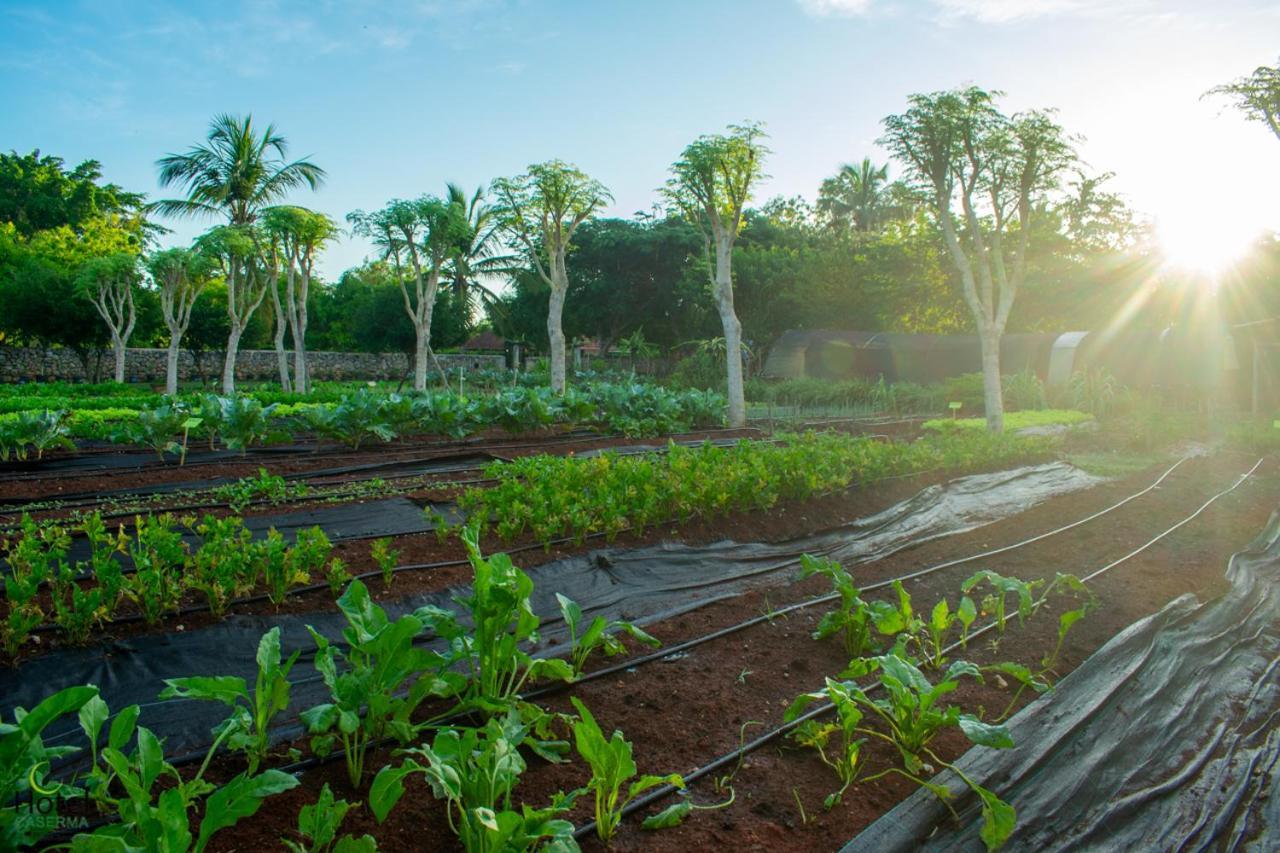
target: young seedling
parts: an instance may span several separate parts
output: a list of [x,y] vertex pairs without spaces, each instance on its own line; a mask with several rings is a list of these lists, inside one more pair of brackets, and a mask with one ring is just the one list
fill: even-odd
[[626,648],[618,634],[626,633],[639,642],[654,648],[662,647],[660,641],[632,623],[624,621],[609,622],[602,616],[597,616],[584,626],[584,613],[576,602],[557,592],[556,597],[568,630],[571,648],[571,663],[575,680],[583,674],[587,660],[597,649],[609,657],[624,653]]
[[872,607],[861,598],[859,589],[854,585],[850,574],[836,561],[803,554],[801,558],[801,579],[817,575],[825,576],[831,581],[834,593],[839,597],[838,607],[824,615],[812,636],[819,640],[832,636],[840,636],[846,652],[851,657],[860,656],[871,650]]
[[1003,636],[1006,626],[1007,595],[1013,594],[1017,596],[1018,604],[1017,612],[1020,626],[1033,613],[1035,601],[1034,590],[1044,583],[1040,580],[1025,582],[1017,578],[1003,576],[991,570],[981,570],[970,577],[961,586],[962,592],[968,593],[985,581],[993,590],[989,598],[984,598],[984,610],[988,604],[992,607],[988,612],[994,612],[998,633]]
[[395,568],[398,562],[401,552],[390,547],[392,540],[388,537],[372,540],[370,548],[371,558],[381,572],[385,587],[389,587],[392,582]]
[[280,627],[273,627],[260,640],[256,656],[258,668],[254,691],[250,694],[244,679],[238,676],[199,676],[164,680],[167,688],[158,696],[162,700],[179,698],[218,701],[232,708],[231,715],[213,730],[220,741],[224,738],[228,748],[242,752],[246,757],[249,773],[253,775],[266,758],[270,744],[270,725],[275,716],[288,707],[290,690],[289,673],[301,653],[298,649],[282,664]]
[[[610,842],[622,818],[622,812],[626,805],[648,789],[663,785],[684,789],[684,778],[678,774],[663,776],[647,775],[641,776],[628,786],[624,795],[623,786],[636,776],[638,771],[632,756],[632,744],[617,730],[607,739],[586,706],[575,696],[571,700],[581,719],[572,726],[577,753],[590,765],[593,774],[585,789],[596,797],[594,814],[598,838],[606,844]],[[656,818],[667,815],[661,825],[675,825],[665,822],[675,819],[669,808]]]
[[349,835],[338,838],[337,833],[343,820],[351,809],[360,807],[360,803],[349,803],[343,799],[336,799],[329,785],[325,782],[315,803],[301,807],[299,812],[297,833],[304,840],[300,842],[289,839],[282,839],[283,844],[292,853],[376,853],[377,847],[375,840],[367,834],[357,839]]

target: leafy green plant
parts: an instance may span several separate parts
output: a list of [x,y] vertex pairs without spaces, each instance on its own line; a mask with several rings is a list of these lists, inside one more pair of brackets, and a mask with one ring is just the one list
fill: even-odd
[[307,583],[309,576],[292,574],[288,558],[289,547],[279,532],[271,527],[264,538],[253,543],[253,558],[258,566],[266,588],[268,599],[278,607],[286,598],[290,587],[296,583]]
[[376,853],[377,846],[372,836],[365,835],[357,839],[349,835],[338,838],[337,833],[343,820],[351,809],[359,807],[359,803],[352,804],[342,799],[336,799],[329,785],[325,782],[315,803],[300,808],[297,831],[304,841],[300,842],[289,839],[282,839],[284,846],[292,853]]
[[252,446],[264,443],[278,434],[273,430],[270,419],[275,409],[275,404],[265,406],[253,397],[242,395],[217,398],[218,412],[216,418],[218,434],[229,449],[245,451]]
[[34,629],[41,623],[45,615],[38,598],[41,584],[55,575],[70,546],[69,536],[64,528],[56,525],[41,526],[25,512],[20,521],[20,534],[6,543],[5,554],[11,570],[2,577],[8,610],[4,621],[0,625],[0,637],[9,656],[16,657]]
[[163,403],[157,407],[140,409],[135,420],[126,423],[120,431],[119,438],[122,442],[128,442],[151,448],[162,462],[166,452],[175,453],[185,458],[185,444],[180,444],[174,439],[177,434],[186,432],[185,425],[189,415],[184,406],[172,403]]
[[243,478],[215,489],[213,495],[219,500],[226,501],[231,508],[238,512],[256,501],[264,500],[274,505],[306,497],[310,490],[305,483],[288,481],[284,477],[269,474],[266,469],[259,467],[257,477]]
[[402,743],[409,741],[416,730],[409,717],[426,697],[458,688],[457,674],[444,671],[444,661],[439,654],[414,647],[413,641],[427,625],[421,612],[402,616],[392,623],[383,609],[373,603],[364,584],[355,578],[336,603],[348,622],[342,633],[348,647],[341,651],[308,625],[317,648],[315,662],[332,700],[303,711],[302,718],[312,736],[312,750],[326,756],[337,743],[341,743],[351,786],[359,787],[363,778],[366,753],[370,743],[390,734]]
[[338,597],[351,576],[346,564],[341,558],[334,557],[329,562],[325,570],[325,580],[333,596]]
[[382,574],[384,586],[390,587],[394,576],[394,570],[398,563],[401,551],[391,548],[392,539],[388,536],[372,540],[370,547],[370,554],[371,558]]
[[288,676],[300,653],[296,651],[282,663],[280,627],[273,627],[260,639],[256,656],[258,668],[254,690],[250,693],[244,679],[238,676],[201,676],[165,679],[166,689],[160,694],[159,699],[195,699],[221,702],[232,709],[230,716],[216,727],[214,732],[218,740],[225,740],[227,747],[243,753],[247,759],[249,775],[255,773],[267,756],[270,744],[270,724],[277,715],[288,707],[290,691]]
[[[47,783],[42,778],[51,761],[78,752],[75,746],[46,746],[41,735],[49,725],[64,715],[77,712],[98,694],[97,687],[86,685],[65,688],[44,699],[29,711],[15,707],[12,724],[0,721],[0,846],[11,851],[37,845],[53,828],[30,804],[33,784],[46,789],[57,787],[69,794],[78,793],[78,789]],[[24,798],[28,800],[28,805],[20,804]]]
[[825,576],[831,581],[834,593],[838,595],[839,601],[837,608],[825,614],[813,634],[813,638],[819,640],[834,636],[840,636],[846,652],[851,657],[861,656],[872,649],[872,611],[870,605],[861,598],[860,590],[854,586],[851,575],[836,561],[803,554],[801,558],[801,579],[817,575]]
[[1050,595],[1056,592],[1073,596],[1080,606],[1065,610],[1059,616],[1056,646],[1042,661],[1042,674],[1052,671],[1058,660],[1067,635],[1074,624],[1094,610],[1098,604],[1096,595],[1078,577],[1068,574],[1058,573],[1045,591],[1041,601],[1047,600]]
[[571,662],[574,679],[581,677],[588,659],[597,650],[611,657],[627,651],[619,635],[628,634],[636,640],[653,648],[659,648],[662,643],[642,629],[627,621],[608,621],[602,616],[597,616],[586,625],[582,609],[577,603],[563,594],[557,593],[556,597],[568,630],[571,649]]
[[71,644],[81,644],[86,642],[92,629],[106,618],[107,613],[103,598],[103,589],[92,583],[81,583],[78,578],[78,568],[66,563],[60,563],[56,572],[50,580],[50,589],[55,621]]
[[255,557],[251,531],[244,527],[243,520],[236,516],[218,517],[207,514],[196,529],[203,541],[192,557],[188,584],[204,594],[213,616],[223,618],[232,599],[248,594],[256,585],[260,569]]
[[576,749],[592,770],[592,776],[586,787],[587,792],[594,794],[596,830],[600,839],[607,844],[613,837],[621,820],[623,807],[647,790],[662,785],[671,785],[680,788],[685,787],[683,777],[677,773],[664,776],[642,775],[628,786],[624,795],[623,786],[636,776],[638,771],[632,755],[632,744],[624,739],[623,732],[615,730],[608,740],[586,706],[576,697],[570,697],[580,719],[572,725]]
[[925,629],[925,623],[915,614],[911,597],[899,580],[894,580],[892,586],[896,596],[896,601],[873,601],[870,605],[873,623],[878,631],[883,634],[897,637],[897,648],[903,649],[922,635]]
[[992,588],[992,593],[983,599],[983,610],[994,614],[998,632],[1003,636],[1007,620],[1006,611],[1008,595],[1017,596],[1017,612],[1020,626],[1033,613],[1035,601],[1034,591],[1044,583],[1039,580],[1028,582],[1012,577],[1006,577],[990,570],[981,570],[970,577],[961,586],[962,592],[968,593],[985,582]]
[[435,797],[446,801],[449,826],[469,853],[508,853],[512,851],[529,851],[545,843],[549,849],[576,850],[572,823],[559,817],[570,809],[579,792],[555,794],[549,807],[534,809],[525,803],[518,812],[512,808],[512,792],[527,766],[519,750],[529,733],[529,726],[514,712],[491,719],[481,728],[447,728],[437,733],[431,744],[402,751],[406,757],[401,765],[382,767],[370,788],[369,807],[381,823],[405,793],[404,780],[412,774],[422,774]]
[[[144,850],[159,853],[198,853],[206,848],[214,834],[257,812],[266,798],[297,786],[297,778],[277,770],[267,770],[257,775],[245,772],[218,786],[203,778],[211,758],[232,729],[224,729],[194,776],[186,777],[164,759],[161,742],[150,729],[137,725],[137,706],[132,706],[131,713],[119,715],[112,725],[107,746],[95,751],[92,778],[96,780],[95,798],[115,820],[87,834],[77,834],[69,847],[75,853],[98,853],[105,850]],[[81,723],[91,743],[95,744],[109,714],[105,703],[95,703],[88,714],[81,713]],[[192,813],[198,806],[203,814],[193,837],[191,822]],[[125,753],[125,747],[136,734],[136,747],[131,753]]]
[[74,450],[76,445],[70,440],[66,413],[62,411],[24,411],[0,417],[0,461],[8,462],[12,456],[25,462],[29,455],[28,447],[35,450],[37,460],[42,460],[44,451],[57,447]]
[[543,677],[566,681],[574,680],[574,670],[569,662],[555,658],[534,658],[524,649],[540,641],[537,629],[540,622],[529,601],[534,582],[504,554],[495,554],[485,558],[480,551],[476,526],[468,526],[461,533],[474,574],[469,595],[457,595],[454,599],[466,612],[471,628],[466,630],[453,612],[439,608],[427,607],[420,610],[436,634],[448,642],[450,651],[448,666],[459,669],[466,675],[461,682],[451,681],[461,708],[478,711],[489,716],[506,712],[518,702],[520,692],[527,682]]
[[829,701],[835,708],[836,720],[823,722],[813,719],[802,721],[789,737],[801,746],[815,750],[824,764],[833,769],[841,783],[841,787],[824,799],[824,807],[828,810],[841,801],[846,790],[857,781],[863,770],[861,750],[868,738],[862,735],[859,727],[864,715],[851,695],[852,686],[827,678],[824,690],[802,696],[795,700],[786,713],[784,720],[790,722],[798,718],[810,702],[821,700]]
[[356,450],[367,440],[376,439],[386,442],[395,439],[396,433],[386,413],[387,399],[366,389],[361,389],[344,397],[333,407],[309,409],[305,413],[306,421],[317,433],[333,438]]
[[148,625],[157,624],[164,614],[177,609],[184,589],[184,569],[188,561],[188,549],[172,515],[167,513],[159,516],[135,516],[135,540],[128,549],[136,570],[126,579],[125,594],[138,605]]
[[[842,677],[851,680],[875,673],[884,696],[872,696],[872,687],[864,687],[852,680],[840,682],[827,678],[825,690],[798,696],[783,716],[788,721],[798,719],[813,702],[828,701],[835,705],[840,715],[843,744],[856,743],[855,734],[892,743],[902,759],[902,767],[891,767],[860,779],[867,783],[888,773],[897,773],[932,791],[949,807],[950,790],[921,777],[932,766],[948,767],[981,799],[984,822],[980,835],[990,850],[1000,848],[1013,830],[1017,818],[1013,808],[934,753],[929,745],[942,730],[957,727],[972,743],[993,748],[1010,748],[1014,745],[1006,727],[986,723],[975,716],[963,713],[958,706],[942,704],[943,697],[957,689],[960,676],[983,679],[977,666],[960,660],[952,664],[934,686],[914,664],[896,655],[856,659]],[[803,724],[796,731],[804,731],[814,744],[826,745],[821,738],[814,740],[816,730]],[[881,728],[861,724],[861,718],[868,713]],[[850,720],[849,733],[844,733],[844,720]],[[845,784],[836,797],[849,787]]]

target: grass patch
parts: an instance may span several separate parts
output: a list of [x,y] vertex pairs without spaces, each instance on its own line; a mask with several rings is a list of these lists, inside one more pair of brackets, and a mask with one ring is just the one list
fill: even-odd
[[[1006,431],[1053,425],[1073,425],[1093,420],[1093,416],[1084,412],[1066,409],[1046,409],[1006,412],[1004,416],[1004,424]],[[942,431],[954,429],[986,429],[986,418],[974,418],[946,419],[927,420],[922,427],[927,430]]]

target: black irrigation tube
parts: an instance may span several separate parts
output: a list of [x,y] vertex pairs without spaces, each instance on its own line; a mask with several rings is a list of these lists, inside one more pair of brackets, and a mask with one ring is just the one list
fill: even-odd
[[[759,749],[787,734],[805,722],[827,714],[835,708],[828,702],[808,712],[713,760],[682,777],[686,785],[741,760],[746,755]],[[1263,464],[1263,457],[1229,487],[1213,495],[1192,513],[1130,552],[1081,578],[1082,582],[1087,583],[1141,553],[1195,519],[1217,500],[1239,487]],[[620,815],[624,818],[655,804],[680,790],[670,785],[664,785],[623,807]],[[574,830],[574,838],[583,838],[595,831],[596,825],[594,820]],[[969,641],[997,627],[994,621],[967,635]],[[944,654],[953,652],[962,645],[958,641],[943,649]],[[1035,604],[1036,609],[1046,600],[1043,596]]]

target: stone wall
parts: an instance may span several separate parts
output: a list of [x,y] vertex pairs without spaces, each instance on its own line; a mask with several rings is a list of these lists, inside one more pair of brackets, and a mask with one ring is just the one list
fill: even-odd
[[[313,380],[398,380],[411,371],[410,359],[404,353],[351,353],[314,351],[308,353],[308,366]],[[31,381],[87,381],[80,361],[71,350],[6,347],[0,347],[0,383]],[[164,382],[167,351],[162,349],[129,348],[126,362],[126,381],[160,384]],[[266,350],[241,350],[238,355],[236,375],[239,380],[270,381],[279,378],[275,351]],[[447,371],[500,370],[507,365],[502,354],[439,354],[440,365]],[[200,380],[200,372],[215,382],[221,377],[223,355],[219,352],[207,352],[203,357],[202,371],[198,371],[190,353],[183,349],[179,356],[179,373],[182,380]],[[110,380],[113,361],[108,349],[101,354],[101,379]]]

